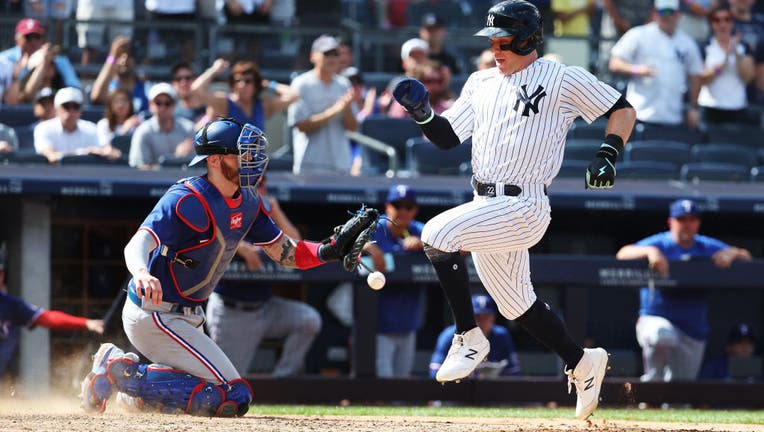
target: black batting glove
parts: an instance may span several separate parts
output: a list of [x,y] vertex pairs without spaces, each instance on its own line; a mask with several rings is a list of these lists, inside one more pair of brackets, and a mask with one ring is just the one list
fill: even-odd
[[430,121],[434,115],[429,100],[429,93],[421,82],[412,78],[404,78],[396,84],[393,90],[393,96],[398,103],[404,108],[417,123],[424,124]]
[[616,171],[615,165],[618,155],[623,148],[623,141],[620,136],[613,134],[609,134],[605,139],[592,161],[587,168],[585,179],[585,189],[608,189],[613,187],[615,181]]

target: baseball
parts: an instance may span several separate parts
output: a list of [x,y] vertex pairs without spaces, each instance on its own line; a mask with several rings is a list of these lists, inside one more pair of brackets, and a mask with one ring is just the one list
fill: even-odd
[[374,290],[378,290],[382,289],[385,285],[386,279],[383,273],[376,271],[374,271],[367,276],[367,282],[368,286]]

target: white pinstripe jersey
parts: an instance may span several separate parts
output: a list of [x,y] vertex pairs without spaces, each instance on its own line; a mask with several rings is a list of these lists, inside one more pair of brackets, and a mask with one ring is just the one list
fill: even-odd
[[478,181],[489,183],[526,184],[542,183],[549,185],[560,169],[563,157],[566,135],[576,117],[580,116],[589,123],[609,110],[620,97],[620,93],[582,68],[564,65],[544,59],[538,59],[524,69],[506,77],[496,68],[474,72],[466,82],[460,96],[451,107],[442,114],[450,123],[454,131],[462,142],[472,136],[472,162],[473,174]]

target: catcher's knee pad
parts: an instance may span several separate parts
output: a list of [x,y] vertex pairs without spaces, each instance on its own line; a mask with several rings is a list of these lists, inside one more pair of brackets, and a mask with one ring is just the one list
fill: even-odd
[[246,414],[253,397],[253,392],[248,382],[242,378],[238,378],[220,386],[225,390],[225,401],[221,404],[216,413],[217,416],[224,417],[242,416]]

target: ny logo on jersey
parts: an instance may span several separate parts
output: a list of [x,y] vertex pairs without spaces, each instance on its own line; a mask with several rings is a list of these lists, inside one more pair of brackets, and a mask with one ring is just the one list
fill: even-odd
[[538,106],[541,100],[546,94],[543,86],[539,85],[537,89],[529,96],[527,90],[527,85],[522,85],[521,88],[522,92],[519,94],[513,109],[518,112],[521,101],[525,105],[521,115],[527,117],[529,116],[529,112],[531,109],[535,115],[539,112]]
[[230,219],[230,229],[240,229],[242,226],[243,216],[242,212],[239,212],[231,214]]

